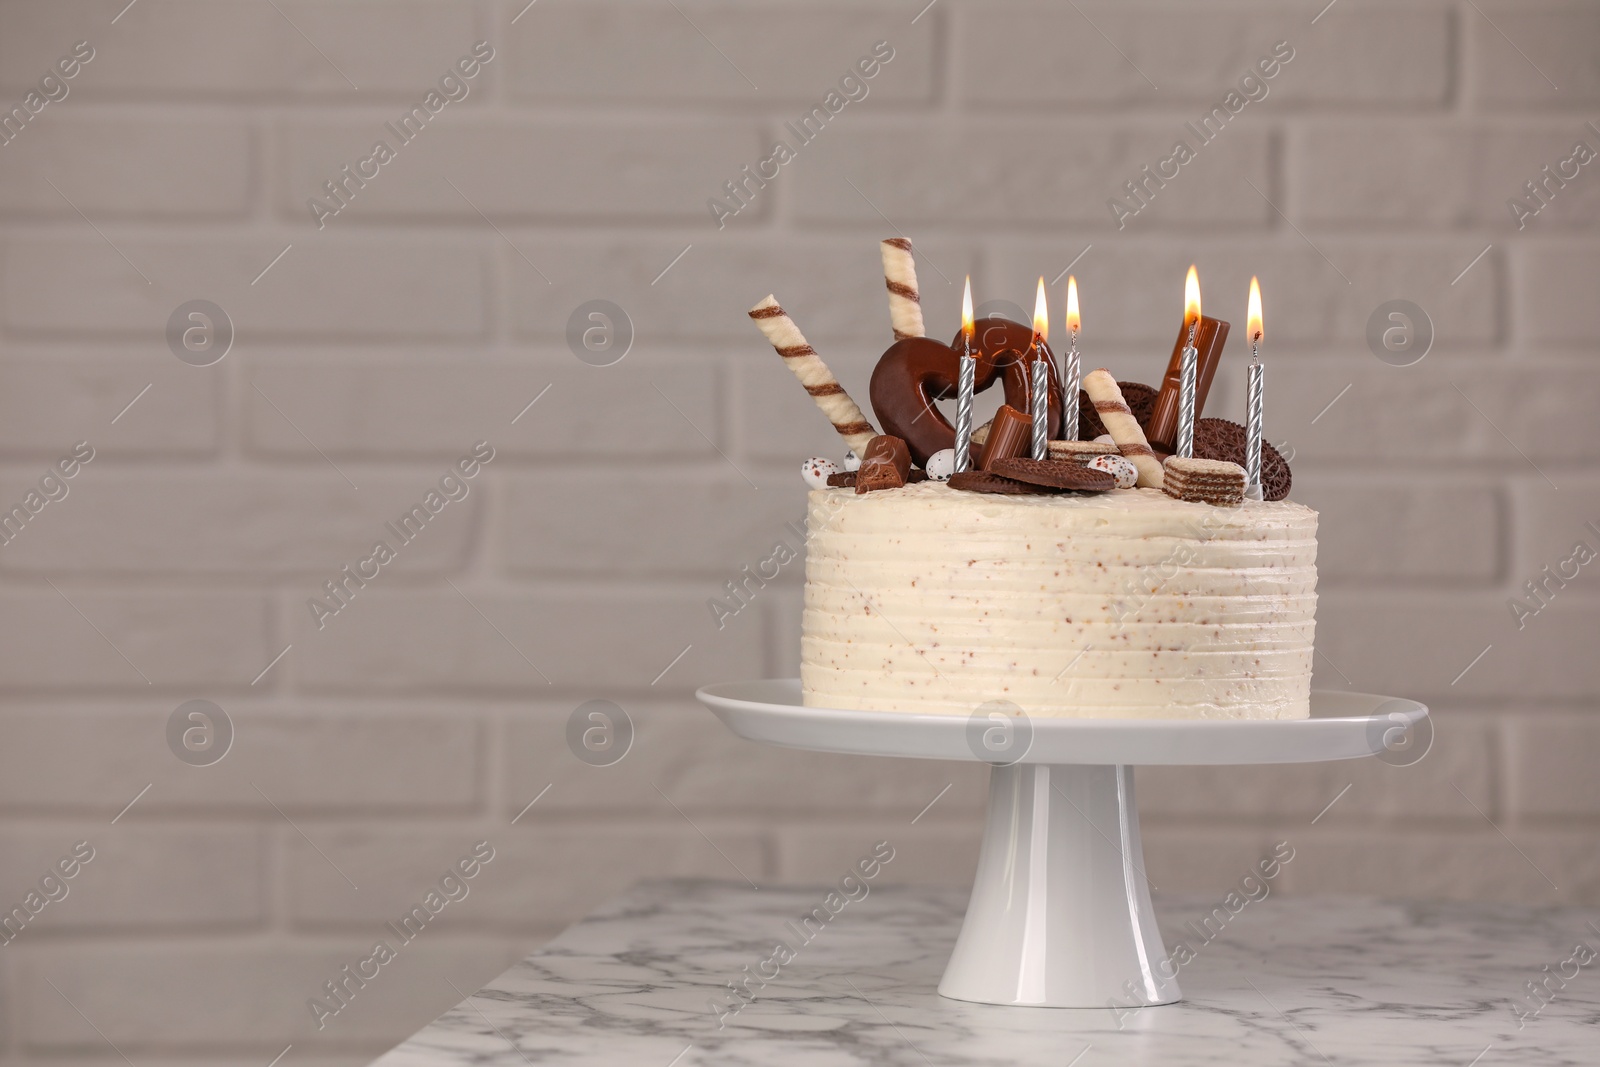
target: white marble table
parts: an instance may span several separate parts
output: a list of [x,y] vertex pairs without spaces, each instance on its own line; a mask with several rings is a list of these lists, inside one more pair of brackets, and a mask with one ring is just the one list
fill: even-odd
[[[1600,952],[1600,916],[1577,910],[1270,897],[1244,906],[1206,942],[1194,928],[1221,900],[1168,896],[1157,903],[1169,953],[1182,938],[1194,953],[1180,971],[1185,1001],[1137,1010],[1013,1008],[946,1001],[934,991],[965,911],[965,891],[882,887],[846,906],[805,944],[785,926],[820,904],[826,889],[779,889],[677,881],[642,884],[569,930],[376,1062],[381,1067],[522,1067],[527,1064],[771,1067],[1006,1065],[1316,1065],[1430,1065],[1547,1067],[1600,1064],[1600,958],[1572,963],[1576,945]],[[760,970],[781,937],[800,948],[738,1012],[718,1015],[735,1001],[727,983]],[[1546,982],[1542,1010],[1525,983]]]

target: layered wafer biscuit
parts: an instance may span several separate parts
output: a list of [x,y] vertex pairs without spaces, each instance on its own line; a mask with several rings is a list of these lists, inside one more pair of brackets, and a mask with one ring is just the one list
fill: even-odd
[[1048,457],[1052,459],[1065,459],[1085,464],[1096,456],[1103,455],[1121,456],[1117,445],[1093,441],[1069,440],[1054,440],[1047,443]]
[[909,239],[898,237],[883,240],[880,245],[886,285],[889,295],[892,328],[896,339],[901,339],[925,336],[925,332],[911,243]]
[[846,442],[859,455],[864,453],[867,445],[878,433],[773,296],[769,295],[749,311],[749,315]]
[[1244,500],[1245,474],[1243,467],[1231,462],[1173,456],[1165,460],[1163,491],[1180,500],[1223,506],[1240,506]]
[[1161,488],[1164,480],[1163,470],[1141,428],[1125,400],[1115,379],[1107,369],[1100,368],[1083,377],[1082,388],[1094,405],[1095,410],[1122,455],[1134,463],[1139,472],[1138,485],[1142,487]]

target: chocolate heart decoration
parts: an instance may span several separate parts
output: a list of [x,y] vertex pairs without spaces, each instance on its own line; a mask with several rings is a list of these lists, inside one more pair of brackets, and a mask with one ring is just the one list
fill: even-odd
[[[883,433],[904,438],[917,465],[924,465],[933,453],[955,447],[955,429],[933,402],[957,398],[961,336],[959,332],[950,346],[925,337],[898,340],[880,356],[871,378],[870,400]],[[1029,375],[1028,359],[1032,343],[1032,328],[1003,318],[983,318],[975,322],[976,363],[974,381],[975,392],[981,392],[999,379],[1003,384],[1007,404],[1028,411]],[[1053,358],[1046,344],[1049,390],[1049,435],[1054,438],[1062,424],[1060,389]]]

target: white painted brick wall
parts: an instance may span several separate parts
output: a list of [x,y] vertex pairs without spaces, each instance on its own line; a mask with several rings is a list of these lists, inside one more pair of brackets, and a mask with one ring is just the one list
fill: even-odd
[[[1087,360],[1148,382],[1165,365],[1183,267],[1199,260],[1208,310],[1235,321],[1251,273],[1266,285],[1271,438],[1295,449],[1296,495],[1323,510],[1318,685],[1414,695],[1435,706],[1436,744],[1422,764],[1141,771],[1149,872],[1161,889],[1221,889],[1280,839],[1297,847],[1279,890],[1598,903],[1600,578],[1587,567],[1519,630],[1506,602],[1600,521],[1593,281],[1600,269],[1600,173],[1587,166],[1519,231],[1505,201],[1582,139],[1600,148],[1593,3],[1442,0],[1289,5],[1263,0],[817,4],[521,0],[0,0],[0,104],[9,109],[82,38],[96,55],[0,154],[0,499],[7,507],[80,440],[97,458],[0,553],[0,903],[9,908],[79,839],[97,856],[0,954],[0,1064],[81,1067],[137,1063],[262,1065],[293,1041],[293,1063],[331,1067],[367,1061],[504,966],[640,876],[828,881],[880,837],[898,848],[888,879],[962,884],[974,866],[985,778],[971,767],[822,756],[739,743],[691,701],[699,683],[796,670],[800,571],[792,566],[719,631],[705,603],[782,539],[803,508],[795,461],[839,446],[743,314],[772,290],[858,396],[888,335],[876,240],[900,229],[916,239],[931,333],[955,332],[959,278],[1016,303],[1079,256]],[[484,838],[498,851],[461,901],[320,1033],[304,1003],[456,857]],[[496,459],[320,631],[305,603],[481,439]],[[1121,229],[1106,204],[1281,39],[1296,50],[1269,88]],[[480,39],[496,52],[469,86],[319,231],[306,204]],[[721,230],[705,204],[882,39],[896,54],[845,109]],[[1386,367],[1366,350],[1367,317],[1394,297],[1421,303],[1436,328],[1433,352],[1413,368]],[[581,764],[566,747],[567,716],[594,697],[618,701],[637,726],[632,750],[610,768]],[[173,359],[163,334],[175,307],[197,297],[225,307],[237,333],[228,357],[205,369]],[[194,697],[224,705],[236,735],[221,763],[190,767],[167,750],[167,716]],[[616,366],[585,366],[567,349],[568,316],[593,298],[627,309],[633,348]],[[1231,363],[1218,377],[1212,413],[1240,418],[1242,376]]]

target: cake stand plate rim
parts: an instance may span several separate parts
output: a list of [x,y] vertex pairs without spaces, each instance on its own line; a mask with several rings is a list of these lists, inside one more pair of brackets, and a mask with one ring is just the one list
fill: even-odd
[[984,720],[956,715],[815,708],[801,705],[798,678],[720,682],[697,689],[696,697],[736,735],[762,743],[811,751],[1011,764],[1016,763],[1162,765],[1221,765],[1318,762],[1387,754],[1390,762],[1414,763],[1425,754],[1432,727],[1426,705],[1411,699],[1333,690],[1313,690],[1311,718],[1286,720],[1128,719],[1033,717],[1027,723],[1031,735],[1001,758],[985,755],[976,738],[984,731]]

